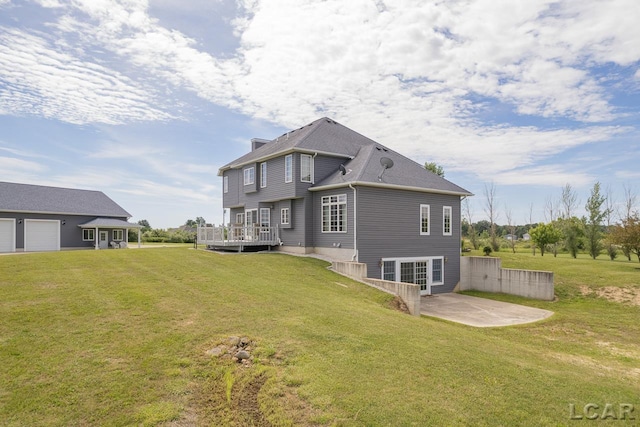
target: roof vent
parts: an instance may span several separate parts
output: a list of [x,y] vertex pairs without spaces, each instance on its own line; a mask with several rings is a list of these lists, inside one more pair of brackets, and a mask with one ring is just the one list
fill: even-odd
[[393,167],[394,163],[391,158],[383,157],[380,159],[380,163],[383,167],[383,169],[378,177],[378,181],[382,181],[382,177],[387,168],[388,169],[389,169]]

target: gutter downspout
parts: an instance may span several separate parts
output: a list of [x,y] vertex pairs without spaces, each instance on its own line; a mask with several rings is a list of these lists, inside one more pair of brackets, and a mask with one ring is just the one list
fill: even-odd
[[354,252],[352,257],[352,261],[358,262],[357,237],[357,195],[356,188],[351,184],[349,184],[349,189],[350,187],[353,191],[354,199],[354,222],[353,226],[354,230],[353,235],[354,233],[354,244],[353,242]]
[[319,153],[315,152],[312,158],[312,163],[311,167],[312,169],[311,173],[312,175],[312,180],[311,184],[314,185],[315,183],[315,159],[318,154]]

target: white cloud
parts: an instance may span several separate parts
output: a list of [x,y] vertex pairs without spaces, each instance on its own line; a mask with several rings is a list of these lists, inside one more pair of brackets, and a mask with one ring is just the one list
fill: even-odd
[[0,28],[0,109],[17,115],[38,114],[48,118],[54,118],[77,124],[96,122],[114,124],[128,121],[169,119],[169,115],[154,107],[148,100],[148,89],[141,88],[125,76],[94,63],[80,60],[66,53],[57,51],[44,39],[16,29],[4,29]]
[[636,170],[633,171],[629,170],[620,170],[622,171],[617,171],[615,172],[615,176],[621,179],[636,180],[640,178],[640,172]]
[[42,172],[47,168],[40,163],[9,157],[0,156],[0,179],[6,181],[13,181],[12,176],[15,172],[22,173],[28,172],[31,173]]
[[544,185],[558,187],[560,183],[570,183],[575,187],[579,187],[587,185],[593,181],[593,177],[585,173],[580,172],[576,173],[568,172],[565,165],[549,165],[547,166],[542,166],[505,171],[498,172],[492,176],[494,182],[499,185]]
[[[426,2],[419,0],[401,0],[387,4],[365,0],[247,0],[238,2],[244,13],[233,22],[241,48],[220,59],[198,49],[201,41],[164,27],[150,13],[148,1],[78,0],[61,5],[53,0],[40,0],[41,7],[55,8],[54,21],[48,25],[57,32],[55,38],[19,30],[0,31],[0,79],[7,84],[1,91],[0,111],[41,115],[75,123],[122,123],[135,120],[164,120],[170,115],[155,104],[160,97],[184,89],[208,101],[288,127],[297,127],[325,114],[329,116],[414,158],[440,162],[454,170],[470,169],[483,178],[504,172],[511,179],[514,168],[532,168],[538,161],[576,147],[608,139],[627,130],[606,124],[618,117],[598,68],[612,65],[632,66],[640,60],[640,50],[628,47],[640,45],[640,27],[634,21],[635,0],[613,0],[607,3],[575,0]],[[485,124],[477,117],[485,108],[483,98],[507,107],[520,115],[572,121],[569,129],[514,126],[508,123]],[[143,148],[127,147],[96,151],[94,158],[116,158],[142,154]],[[184,162],[179,170],[170,169],[171,180],[186,182],[187,175],[207,170]],[[155,172],[167,167],[168,162],[157,160],[146,165]]]

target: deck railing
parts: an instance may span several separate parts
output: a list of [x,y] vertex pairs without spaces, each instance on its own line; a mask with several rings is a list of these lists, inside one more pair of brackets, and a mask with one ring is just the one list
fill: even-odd
[[248,226],[240,225],[218,226],[209,227],[207,226],[199,226],[197,230],[197,243],[209,246],[231,246],[235,247],[250,246],[261,246],[266,245],[273,246],[279,244],[279,232],[278,227],[265,227],[255,224]]

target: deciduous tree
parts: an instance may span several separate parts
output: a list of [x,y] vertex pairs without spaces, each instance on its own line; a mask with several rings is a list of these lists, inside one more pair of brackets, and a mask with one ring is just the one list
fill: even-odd
[[445,174],[444,170],[442,166],[437,164],[434,162],[428,162],[424,164],[425,168],[425,169],[430,171],[439,176],[444,178]]
[[584,229],[582,221],[576,217],[566,218],[562,217],[556,221],[557,227],[562,233],[564,241],[564,245],[573,258],[577,258],[577,256],[579,249],[582,245],[584,236]]
[[512,218],[512,214],[511,210],[507,207],[505,207],[505,214],[507,221],[507,226],[509,233],[511,237],[508,241],[512,250],[513,253],[515,253],[515,244],[517,239],[516,236],[516,226]]
[[612,242],[626,248],[630,254],[633,253],[638,257],[638,261],[640,262],[640,219],[637,214],[622,220],[621,223],[613,226],[609,237]]
[[545,248],[548,245],[552,245],[558,242],[561,238],[561,232],[551,222],[546,224],[540,224],[531,230],[530,234],[531,238],[534,242],[540,249],[541,255],[544,256]]
[[477,250],[479,246],[477,233],[474,227],[472,217],[473,213],[471,209],[470,203],[468,198],[465,198],[463,204],[464,216],[465,216],[469,226],[468,236],[474,249]]
[[606,208],[602,209],[606,199],[600,192],[600,183],[596,181],[585,206],[588,216],[584,218],[586,243],[587,249],[591,257],[594,259],[601,253],[603,247],[601,239],[602,235],[602,224],[608,213]]
[[499,251],[499,246],[497,241],[496,224],[497,216],[498,216],[495,197],[496,193],[496,188],[494,184],[495,183],[491,183],[490,187],[485,184],[484,188],[485,204],[485,212],[489,218],[490,226],[490,230],[491,246],[494,251]]

